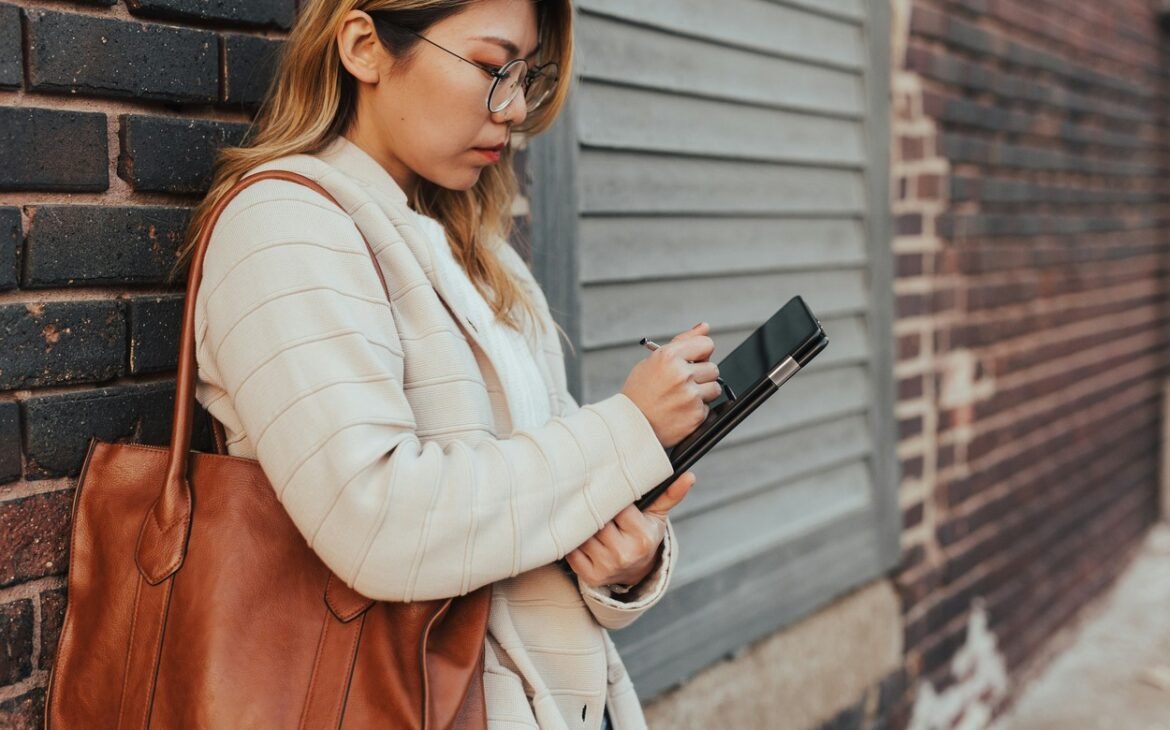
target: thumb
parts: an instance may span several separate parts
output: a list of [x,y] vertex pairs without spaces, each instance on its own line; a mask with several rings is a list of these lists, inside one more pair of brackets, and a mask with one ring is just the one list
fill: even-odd
[[645,514],[665,518],[669,512],[682,501],[696,482],[696,478],[693,472],[685,472],[668,487],[644,512]]

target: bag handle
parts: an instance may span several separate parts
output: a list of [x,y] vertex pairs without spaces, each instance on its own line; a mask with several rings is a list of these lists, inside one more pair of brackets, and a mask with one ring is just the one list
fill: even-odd
[[[172,428],[166,476],[159,495],[144,519],[139,535],[136,560],[140,573],[149,584],[156,585],[176,573],[184,560],[192,516],[192,497],[187,474],[195,410],[195,381],[197,368],[195,350],[195,312],[196,296],[203,272],[203,261],[213,229],[226,206],[245,188],[265,180],[281,180],[307,186],[340,207],[335,198],[316,182],[305,176],[285,170],[272,170],[254,174],[239,181],[216,203],[195,244],[188,273],[181,336]],[[389,292],[382,272],[375,259],[375,270],[389,299]],[[366,242],[370,255],[374,258],[373,251]]]

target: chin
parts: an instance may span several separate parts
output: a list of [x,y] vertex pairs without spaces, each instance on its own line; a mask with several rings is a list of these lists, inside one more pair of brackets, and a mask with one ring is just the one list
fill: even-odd
[[434,184],[445,189],[455,191],[466,191],[474,187],[481,177],[482,169],[477,167],[469,170],[450,173],[427,179]]

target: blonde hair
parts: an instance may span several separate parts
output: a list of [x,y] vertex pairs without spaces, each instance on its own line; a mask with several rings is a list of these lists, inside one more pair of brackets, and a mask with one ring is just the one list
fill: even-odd
[[[225,148],[218,154],[210,190],[193,215],[175,272],[181,271],[189,261],[192,250],[217,201],[254,167],[288,155],[319,152],[347,129],[356,111],[357,82],[342,64],[335,37],[348,13],[356,9],[377,15],[388,23],[376,23],[380,40],[395,57],[406,58],[419,42],[414,34],[466,8],[473,0],[310,0],[302,9],[285,45],[272,85],[242,146]],[[531,316],[534,304],[493,252],[493,243],[512,232],[511,204],[517,192],[511,147],[504,150],[498,163],[485,169],[476,184],[467,191],[448,190],[423,180],[414,201],[417,210],[442,222],[457,257],[500,321],[520,330],[517,307]],[[530,136],[549,128],[565,102],[572,72],[572,12],[570,0],[533,0],[537,8],[542,63],[553,61],[559,65],[559,79],[549,99],[529,116],[519,130]],[[402,33],[386,28],[387,24],[402,29]]]

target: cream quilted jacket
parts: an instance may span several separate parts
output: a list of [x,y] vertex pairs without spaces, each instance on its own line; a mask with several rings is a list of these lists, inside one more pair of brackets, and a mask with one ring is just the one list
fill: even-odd
[[[226,426],[230,453],[258,459],[295,524],[328,566],[356,590],[375,599],[405,601],[457,595],[493,583],[485,679],[490,727],[597,728],[606,705],[618,730],[645,726],[636,695],[605,629],[621,628],[654,604],[665,591],[676,555],[670,529],[659,568],[623,600],[582,584],[555,563],[671,472],[668,460],[641,411],[623,394],[580,408],[567,393],[562,350],[543,296],[528,270],[508,245],[498,253],[528,290],[541,311],[540,329],[529,337],[555,417],[540,429],[513,433],[501,381],[463,313],[452,307],[401,190],[386,171],[357,146],[340,137],[319,154],[290,156],[256,169],[289,169],[314,179],[336,198],[342,209],[301,185],[269,180],[248,188],[227,207],[212,236],[197,302],[198,398]],[[361,237],[370,242],[391,292],[387,302]]]

